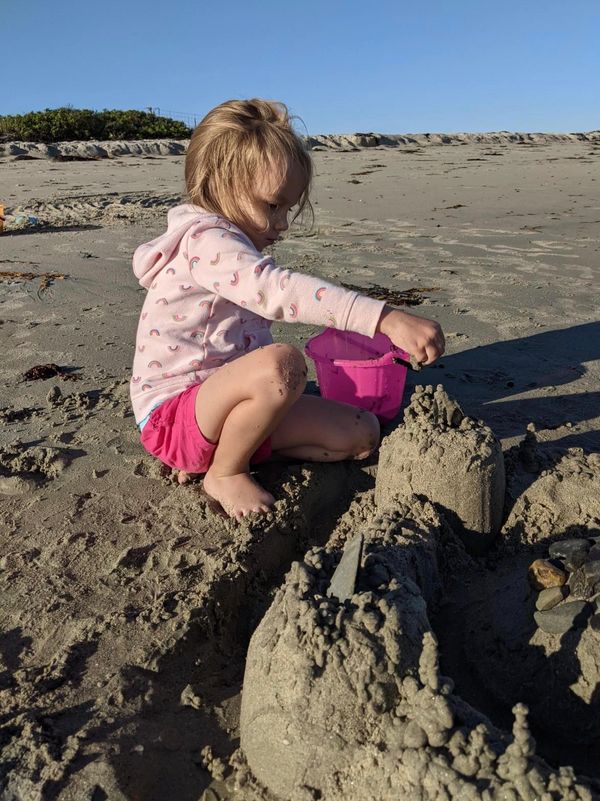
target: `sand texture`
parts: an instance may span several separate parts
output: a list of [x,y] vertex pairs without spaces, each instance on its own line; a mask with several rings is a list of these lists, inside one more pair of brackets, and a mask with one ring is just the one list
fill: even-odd
[[[600,536],[600,327],[596,294],[600,270],[599,134],[419,135],[378,139],[374,134],[315,138],[314,227],[298,226],[274,251],[279,263],[387,298],[409,290],[418,312],[441,321],[448,351],[436,365],[409,376],[403,413],[385,427],[381,453],[365,463],[264,465],[257,475],[278,500],[271,515],[237,525],[222,517],[196,484],[182,486],[140,449],[127,392],[142,292],[130,269],[133,249],[163,231],[167,211],[183,195],[183,144],[67,143],[46,148],[20,143],[0,145],[0,198],[7,219],[0,240],[0,334],[3,346],[0,396],[0,801],[187,801],[313,799],[544,801],[600,799],[598,599],[580,581],[552,611],[580,602],[584,611],[563,635],[539,628],[538,593],[528,581],[528,566],[561,540],[584,539],[591,554]],[[345,544],[361,532],[365,540],[355,594],[343,603],[325,593]],[[301,347],[316,327],[275,325],[275,337]]]

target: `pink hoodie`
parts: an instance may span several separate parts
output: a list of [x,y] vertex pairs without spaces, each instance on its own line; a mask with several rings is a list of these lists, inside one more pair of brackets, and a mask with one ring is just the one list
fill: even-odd
[[130,391],[136,422],[141,423],[153,409],[195,383],[201,382],[222,365],[273,341],[270,330],[272,319],[323,325],[373,336],[384,304],[314,277],[276,266],[272,257],[261,254],[242,231],[222,217],[209,213],[188,203],[169,210],[167,232],[137,248],[133,258],[133,270],[140,284],[148,290],[139,321]]

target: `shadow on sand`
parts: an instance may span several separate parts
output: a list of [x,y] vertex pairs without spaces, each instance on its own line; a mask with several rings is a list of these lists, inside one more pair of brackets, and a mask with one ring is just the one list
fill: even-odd
[[[600,322],[592,322],[568,328],[544,332],[527,337],[489,344],[442,357],[436,364],[418,373],[410,373],[404,403],[408,402],[414,384],[442,384],[451,396],[455,397],[469,415],[484,420],[500,438],[524,435],[528,422],[534,422],[538,429],[558,428],[568,422],[575,425],[592,419],[600,414],[600,387],[594,391],[568,391],[568,385],[585,376],[588,370],[587,363],[600,359]],[[587,452],[600,451],[600,430],[567,436],[559,441],[562,446],[582,447]],[[520,397],[531,391],[544,391],[543,397]]]

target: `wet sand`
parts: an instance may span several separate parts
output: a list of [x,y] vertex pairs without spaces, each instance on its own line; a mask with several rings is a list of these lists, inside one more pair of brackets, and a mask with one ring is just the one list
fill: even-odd
[[[171,799],[196,801],[210,784],[220,794],[229,759],[239,744],[240,693],[248,641],[291,563],[311,547],[328,543],[352,500],[368,512],[378,464],[266,466],[260,477],[279,499],[269,519],[234,525],[212,510],[197,486],[180,487],[141,451],[128,402],[129,372],[142,293],[130,270],[132,249],[162,231],[167,210],[182,196],[183,156],[149,154],[88,161],[59,161],[13,153],[0,158],[0,181],[8,219],[0,241],[0,330],[4,347],[0,391],[0,591],[2,598],[0,646],[1,780],[2,799]],[[415,311],[439,320],[447,335],[447,355],[408,382],[443,386],[467,413],[489,425],[503,446],[508,472],[504,517],[513,531],[512,507],[535,529],[522,498],[544,470],[552,471],[566,453],[575,474],[589,468],[588,455],[600,451],[600,332],[596,292],[600,263],[600,208],[597,178],[600,148],[596,140],[554,142],[539,137],[532,142],[464,141],[444,145],[410,141],[402,146],[315,150],[314,229],[297,228],[274,252],[280,264],[375,291],[420,288],[424,301]],[[600,512],[574,492],[558,501],[555,486],[531,496],[542,510],[562,505],[538,537],[560,535],[570,526],[600,526]],[[302,346],[315,327],[274,325],[276,338]],[[525,468],[516,456],[529,424],[534,423],[537,457]],[[57,364],[60,375],[26,381],[26,370],[44,364]],[[448,653],[448,663],[460,680],[461,654]],[[38,223],[15,222],[19,215],[36,215]],[[481,599],[473,592],[471,617]]]

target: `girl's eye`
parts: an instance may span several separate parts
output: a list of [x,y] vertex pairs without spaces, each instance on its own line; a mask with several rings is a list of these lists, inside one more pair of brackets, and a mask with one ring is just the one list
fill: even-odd
[[278,206],[278,205],[273,203],[269,203],[269,209],[275,211],[273,210],[277,210]]

